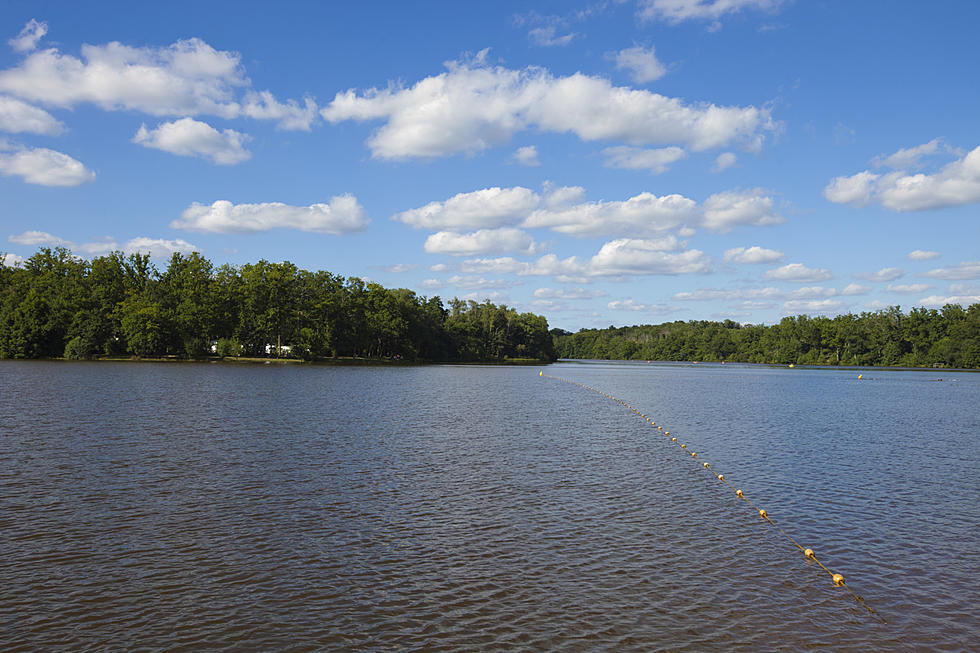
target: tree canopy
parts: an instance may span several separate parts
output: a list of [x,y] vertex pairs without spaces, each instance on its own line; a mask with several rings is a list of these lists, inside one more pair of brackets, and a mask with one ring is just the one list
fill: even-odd
[[913,308],[906,314],[897,306],[873,312],[832,317],[787,316],[774,325],[742,325],[733,321],[679,321],[663,324],[587,330],[576,333],[554,330],[557,354],[562,358],[688,361],[722,361],[789,364],[980,368],[980,304],[974,304],[965,309],[958,305],[949,304],[940,309]]
[[274,263],[263,260],[238,267],[224,265],[217,267],[199,254],[173,254],[165,270],[158,271],[147,255],[116,252],[87,261],[62,248],[43,248],[18,267],[0,267],[0,358],[90,357],[114,355],[199,357],[209,355],[291,356],[311,360],[332,357],[398,358],[408,360],[455,361],[502,361],[519,358],[554,360],[553,341],[544,317],[485,302],[451,300],[448,310],[439,297],[421,297],[407,289],[391,289],[353,277],[346,278],[324,271],[308,272],[288,262]]

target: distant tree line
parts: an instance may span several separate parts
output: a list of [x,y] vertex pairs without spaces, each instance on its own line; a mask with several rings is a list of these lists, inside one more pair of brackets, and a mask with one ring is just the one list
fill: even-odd
[[898,306],[875,312],[841,315],[833,318],[800,316],[783,318],[777,325],[742,325],[733,321],[679,321],[657,325],[585,330],[575,333],[554,329],[556,350],[560,358],[689,361],[725,361],[792,364],[980,368],[980,304],[974,304],[965,309],[958,305],[948,304],[940,310],[915,308],[904,314]]
[[407,289],[389,289],[354,277],[346,278],[324,271],[308,272],[288,262],[214,266],[199,254],[173,254],[165,270],[159,271],[147,255],[116,252],[87,261],[62,248],[43,248],[18,267],[0,267],[0,358],[88,358],[113,355],[199,357],[210,355],[289,356],[310,360],[334,357],[396,358],[438,361],[499,361],[518,358],[552,360],[555,356],[546,318],[493,304],[453,299],[447,308],[439,297],[424,298]]

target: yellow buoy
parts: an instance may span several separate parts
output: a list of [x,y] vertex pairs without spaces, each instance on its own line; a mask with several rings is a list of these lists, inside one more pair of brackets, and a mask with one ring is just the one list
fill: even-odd
[[726,480],[725,479],[724,475],[720,474],[719,476],[718,474],[718,479],[722,481]]
[[736,490],[736,494],[738,497],[742,497],[744,496],[742,491],[740,490]]
[[681,447],[685,449],[686,449],[686,444],[681,444]]
[[766,519],[768,518],[766,510],[762,509],[760,509],[759,512],[760,517]]
[[805,557],[810,559],[814,559],[815,555],[812,549],[806,548],[803,553]]
[[841,574],[837,573],[832,576],[834,583],[839,586],[845,584],[845,582],[844,578]]
[[703,467],[707,469],[708,468],[710,467],[708,462],[703,462]]
[[864,374],[859,374],[858,378],[859,380],[862,379],[863,375]]
[[543,372],[542,370],[539,374],[539,376],[543,376]]
[[676,437],[672,437],[671,440],[672,442],[676,442],[677,440],[677,438]]

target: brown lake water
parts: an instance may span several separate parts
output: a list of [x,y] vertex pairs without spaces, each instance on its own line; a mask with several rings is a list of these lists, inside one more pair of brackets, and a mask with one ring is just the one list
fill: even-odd
[[[0,361],[0,650],[446,650],[636,650],[975,650],[980,634],[980,374],[943,371],[786,369],[743,365],[565,362],[541,368],[484,366],[369,367]],[[700,465],[703,459],[747,495],[876,610],[878,619]],[[651,416],[700,455],[696,461],[630,410],[596,392],[538,375],[545,374],[593,386]]]

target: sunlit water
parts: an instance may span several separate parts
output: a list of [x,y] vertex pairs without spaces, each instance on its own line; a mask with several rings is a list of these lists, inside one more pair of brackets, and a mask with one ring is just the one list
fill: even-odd
[[[2,650],[591,650],[969,650],[980,638],[980,593],[977,588],[980,523],[980,374],[941,371],[811,370],[742,366],[565,362],[545,368],[465,366],[397,367],[256,366],[179,364],[5,362],[0,363],[0,646]],[[654,418],[738,487],[874,607],[879,620],[726,487],[646,421],[601,394],[539,375],[539,371],[606,391]]]

